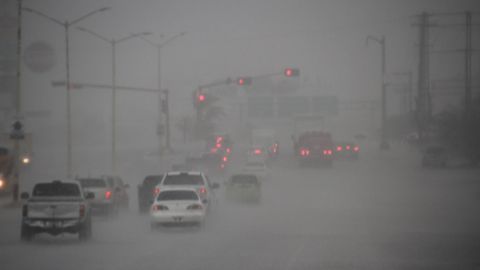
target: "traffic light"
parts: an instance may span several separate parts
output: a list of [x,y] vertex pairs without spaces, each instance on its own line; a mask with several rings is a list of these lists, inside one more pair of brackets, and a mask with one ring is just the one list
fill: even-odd
[[252,81],[252,78],[250,77],[239,77],[238,79],[237,77],[236,83],[237,81],[237,85],[242,86],[247,85],[251,85]]
[[286,68],[284,71],[284,75],[287,77],[298,77],[300,72],[298,68]]

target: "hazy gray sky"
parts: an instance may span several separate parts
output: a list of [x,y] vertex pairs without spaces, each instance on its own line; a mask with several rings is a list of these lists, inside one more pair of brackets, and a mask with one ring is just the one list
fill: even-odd
[[[365,47],[366,35],[387,35],[387,70],[391,72],[414,70],[417,64],[415,43],[419,32],[411,25],[415,20],[413,16],[423,11],[434,12],[480,10],[478,1],[411,1],[389,0],[322,1],[248,0],[167,1],[87,0],[80,1],[66,0],[25,0],[25,5],[39,10],[59,19],[75,18],[101,6],[111,6],[112,10],[92,17],[78,24],[106,36],[117,38],[139,31],[150,31],[154,33],[150,40],[159,41],[162,33],[166,38],[186,30],[187,35],[164,47],[162,61],[163,86],[171,90],[173,99],[179,104],[191,105],[189,101],[180,98],[190,96],[191,91],[198,85],[229,76],[254,75],[281,71],[286,66],[299,67],[306,85],[313,85],[316,91],[334,93],[342,97],[357,97],[374,99],[379,90],[380,47],[376,44]],[[41,75],[24,72],[25,93],[33,93],[42,90],[42,95],[27,95],[35,98],[27,102],[28,106],[43,106],[55,102],[63,105],[62,89],[52,89],[49,82],[53,79],[64,79],[64,45],[62,29],[39,17],[25,13],[23,22],[25,44],[39,40],[49,42],[56,49],[56,67],[51,71]],[[72,80],[86,82],[110,83],[110,48],[107,44],[87,34],[71,29]],[[118,84],[151,87],[157,87],[157,54],[155,49],[138,38],[121,44],[117,48]],[[125,94],[118,99],[123,106],[133,106],[154,118],[156,100],[149,95]],[[82,101],[97,98],[108,99],[108,91],[96,93],[92,90],[77,93],[76,110],[82,109]],[[131,110],[124,110],[125,118],[132,114]],[[437,35],[437,39],[442,40],[443,35]],[[108,104],[97,100],[99,104]]]

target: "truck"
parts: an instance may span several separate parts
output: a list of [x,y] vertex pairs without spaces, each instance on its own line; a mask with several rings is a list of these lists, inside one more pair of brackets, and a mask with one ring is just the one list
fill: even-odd
[[31,196],[26,192],[21,193],[21,197],[24,202],[22,208],[21,231],[21,240],[29,242],[33,239],[36,234],[43,233],[47,233],[55,236],[64,233],[78,234],[79,240],[84,241],[90,239],[92,234],[91,213],[88,199],[93,199],[94,193],[84,193],[79,183],[75,181],[65,181],[55,180],[50,182],[42,182],[34,185]]
[[293,147],[294,153],[298,160],[300,167],[308,164],[315,165],[323,165],[329,167],[333,165],[334,145],[331,134],[323,130],[324,120],[322,116],[304,116],[302,117],[298,117],[294,119],[294,134],[292,135]]

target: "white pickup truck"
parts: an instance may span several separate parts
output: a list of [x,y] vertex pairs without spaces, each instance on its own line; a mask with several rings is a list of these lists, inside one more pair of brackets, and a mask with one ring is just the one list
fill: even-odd
[[50,182],[44,182],[36,184],[33,189],[31,197],[27,192],[21,193],[21,197],[25,202],[22,208],[21,240],[30,242],[37,233],[47,233],[53,235],[58,235],[64,233],[78,234],[79,240],[88,240],[91,236],[91,220],[90,207],[87,200],[95,196],[91,193],[84,193],[78,182],[70,181],[62,181],[57,180]]

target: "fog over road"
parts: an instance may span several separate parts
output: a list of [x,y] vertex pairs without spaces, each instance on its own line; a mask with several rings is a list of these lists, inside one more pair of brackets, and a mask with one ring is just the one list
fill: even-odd
[[[480,217],[477,212],[480,201],[480,171],[471,169],[425,170],[420,167],[416,153],[394,148],[392,152],[365,151],[358,162],[338,161],[333,168],[299,168],[287,148],[272,166],[272,178],[263,184],[261,205],[227,203],[223,197],[223,187],[217,192],[218,204],[203,229],[179,228],[166,228],[156,232],[149,231],[148,215],[138,214],[135,195],[137,183],[130,183],[131,209],[114,219],[96,217],[93,224],[94,236],[90,242],[80,244],[75,237],[67,235],[56,237],[40,235],[30,244],[21,243],[19,239],[20,209],[0,208],[0,261],[4,269],[235,269],[478,269],[480,265]],[[233,171],[242,163],[237,155]]]

